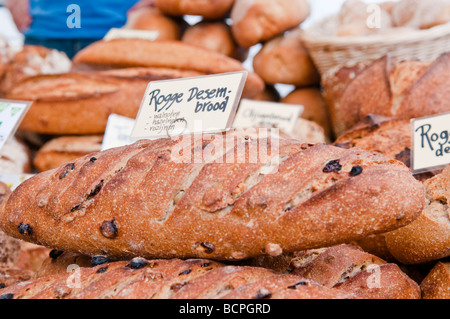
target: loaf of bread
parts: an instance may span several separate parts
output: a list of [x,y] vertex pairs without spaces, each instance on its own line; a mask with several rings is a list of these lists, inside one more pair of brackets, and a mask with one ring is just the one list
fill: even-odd
[[231,28],[227,25],[225,21],[200,21],[200,22],[186,29],[181,39],[183,42],[217,52],[235,59],[242,60],[239,56],[240,51],[231,33]]
[[[321,247],[357,239],[373,233],[387,232],[409,224],[418,217],[425,204],[424,187],[413,178],[408,168],[401,163],[373,153],[357,149],[347,150],[323,144],[309,145],[295,140],[250,138],[240,131],[232,131],[227,134],[207,136],[191,135],[176,139],[143,140],[131,145],[107,150],[85,156],[52,170],[40,173],[20,184],[0,207],[0,228],[11,236],[63,251],[76,251],[88,255],[105,255],[117,257],[184,258],[193,257],[238,260],[263,254],[278,255],[285,252]],[[256,149],[267,150],[267,157],[263,152],[255,153]]]
[[196,0],[155,0],[155,6],[159,9],[165,14],[174,16],[195,15],[201,16],[208,20],[215,20],[223,18],[228,14],[234,4],[235,0],[204,0],[200,1]]
[[421,1],[423,0],[401,0],[392,7],[392,14],[393,22],[395,26],[407,27],[415,29],[427,29],[432,27],[450,22],[450,0]]
[[256,54],[253,59],[253,70],[268,84],[274,85],[278,83],[282,84],[293,85],[297,87],[302,87],[316,85],[320,84],[320,76],[306,48],[304,47],[300,33],[300,28],[272,38],[264,43],[262,47]]
[[255,0],[251,1],[245,0],[236,0],[231,12],[232,29],[233,35],[239,45],[245,48],[248,48],[259,43],[264,42],[288,30],[299,26],[303,21],[307,19],[310,13],[310,6],[307,0]]
[[330,118],[327,105],[320,89],[315,87],[309,87],[305,88],[296,88],[281,99],[281,103],[301,105],[303,106],[303,111],[301,117],[307,120],[315,122],[323,128],[324,132],[328,139],[334,140],[332,133]]
[[365,252],[357,246],[349,245],[339,245],[331,247],[305,251],[294,258],[291,263],[293,269],[291,274],[296,274],[330,288],[334,288],[345,291],[354,293],[362,298],[369,299],[421,299],[421,293],[419,285],[405,274],[396,263],[389,263],[374,255]]
[[[12,237],[7,235],[0,230],[0,268],[8,268],[13,266],[17,259],[18,253],[19,248],[20,250],[20,241]],[[11,193],[10,188],[4,183],[0,181],[0,203],[4,201]]]
[[450,262],[442,262],[437,262],[436,264],[430,272],[424,279],[421,283],[420,286],[422,293],[422,299],[450,299]]
[[408,119],[442,113],[450,111],[450,107],[447,102],[450,95],[450,80],[447,75],[450,70],[450,54],[444,54],[432,62],[420,61],[399,61],[391,57],[384,57],[366,66],[362,64],[353,66],[345,66],[336,70],[331,70],[321,78],[324,89],[324,95],[329,106],[331,119],[335,135],[338,136],[350,129],[366,116],[370,114],[374,114],[402,119]]
[[[116,39],[108,41],[98,41],[80,51],[73,59],[73,69],[76,70],[88,68],[123,67],[134,67],[139,66],[144,67],[163,68],[167,68],[184,71],[194,71],[205,74],[214,74],[241,71],[247,71],[241,62],[222,54],[180,41],[172,41],[166,40],[154,41],[150,41],[139,39]],[[250,98],[261,92],[264,88],[264,82],[255,72],[249,72],[243,93],[243,97]]]
[[427,204],[418,218],[411,224],[386,234],[386,243],[389,250],[396,259],[405,264],[417,264],[426,263],[450,256],[450,216],[448,210],[448,202],[450,198],[450,165],[441,173],[423,182],[426,190]]
[[24,45],[21,49],[10,57],[5,65],[4,76],[0,83],[0,93],[3,94],[13,88],[19,82],[29,77],[41,74],[56,74],[68,72],[71,67],[71,61],[64,52],[36,45]]
[[172,18],[161,13],[159,9],[153,6],[147,6],[132,11],[128,13],[127,18],[127,22],[123,28],[128,29],[142,30],[157,31],[158,35],[157,40],[179,40],[181,36],[181,23]]
[[56,168],[61,165],[72,161],[87,154],[100,151],[102,147],[103,135],[88,135],[84,136],[61,136],[51,139],[38,150],[33,160],[34,167],[40,172]]
[[74,72],[63,74],[34,76],[23,81],[7,93],[7,99],[32,100],[33,103],[20,124],[19,129],[44,134],[61,135],[84,134],[104,134],[109,115],[113,113],[132,118],[136,117],[147,86],[150,81],[196,76],[199,72],[157,68],[123,68],[125,69],[79,73]]
[[0,299],[221,299],[357,299],[358,296],[334,289],[327,288],[299,276],[280,274],[268,269],[255,267],[226,265],[218,262],[205,259],[190,259],[186,260],[174,259],[148,260],[138,257],[128,261],[109,262],[104,259],[96,259],[93,267],[78,267],[74,266],[67,272],[59,273],[25,282],[5,288],[0,291]]

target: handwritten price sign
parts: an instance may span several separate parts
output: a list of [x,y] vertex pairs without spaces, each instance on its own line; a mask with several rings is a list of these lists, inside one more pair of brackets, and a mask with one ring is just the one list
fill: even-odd
[[22,101],[4,100],[0,99],[0,149],[1,149],[10,136],[14,134],[18,127],[25,114],[28,110],[32,102],[26,101]]

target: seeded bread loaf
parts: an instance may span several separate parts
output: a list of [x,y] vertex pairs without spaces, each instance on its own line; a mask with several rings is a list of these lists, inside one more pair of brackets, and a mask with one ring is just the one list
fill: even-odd
[[428,275],[423,280],[420,285],[422,292],[422,299],[450,299],[450,262],[446,261],[441,262],[437,262]]
[[433,261],[450,256],[450,218],[448,206],[448,202],[450,198],[450,165],[441,173],[432,178],[425,181],[424,184],[426,190],[427,204],[418,218],[411,224],[388,233],[385,235],[387,248],[396,259],[405,264],[419,264]]
[[103,138],[103,135],[87,135],[85,136],[62,136],[51,139],[38,150],[33,160],[34,167],[41,172],[47,170],[56,168],[61,165],[93,152],[97,152],[101,150]]
[[324,87],[324,95],[329,106],[331,119],[335,135],[339,136],[345,131],[350,129],[369,114],[374,114],[402,119],[408,119],[441,113],[450,111],[450,107],[447,102],[450,95],[450,80],[447,75],[450,71],[450,52],[442,55],[434,61],[399,61],[391,57],[383,57],[368,65],[361,64],[352,66],[346,66],[331,70],[322,77],[322,83]]
[[[321,247],[357,239],[373,233],[390,231],[409,224],[418,217],[425,203],[423,186],[412,177],[408,168],[401,163],[376,154],[356,149],[347,150],[323,144],[309,145],[295,140],[250,138],[243,131],[232,131],[225,135],[190,135],[177,139],[142,140],[134,144],[85,156],[52,170],[37,174],[20,185],[0,207],[0,228],[9,235],[56,249],[80,252],[87,255],[105,255],[118,257],[183,258],[193,257],[238,260],[263,254],[278,255],[285,252]],[[267,149],[267,156],[253,151]],[[203,160],[198,160],[199,153],[204,155]]]
[[[137,67],[168,68],[183,71],[193,71],[205,74],[214,74],[241,71],[247,71],[241,62],[226,55],[180,41],[161,40],[159,41],[151,41],[139,39],[116,39],[108,41],[98,41],[80,51],[73,59],[73,70],[77,70],[89,68],[106,68]],[[243,97],[250,98],[261,92],[264,88],[264,81],[255,73],[250,71],[247,78],[243,93]]]
[[132,118],[136,117],[147,86],[150,81],[193,76],[199,75],[199,72],[157,68],[127,68],[125,69],[84,73],[69,73],[57,75],[44,75],[32,77],[23,81],[7,93],[6,97],[10,99],[29,100],[34,101],[20,125],[19,129],[44,134],[62,135],[81,134],[103,134],[106,126],[109,115],[113,113]]
[[211,260],[199,259],[179,260],[181,259],[147,260],[141,258],[135,258],[129,261],[108,262],[91,267],[73,268],[71,272],[58,273],[5,288],[0,291],[0,299],[217,299],[221,298],[226,299],[238,298],[243,299],[339,299],[358,298],[352,294],[333,289],[327,288],[298,276],[280,274],[264,268],[240,266],[228,266]]

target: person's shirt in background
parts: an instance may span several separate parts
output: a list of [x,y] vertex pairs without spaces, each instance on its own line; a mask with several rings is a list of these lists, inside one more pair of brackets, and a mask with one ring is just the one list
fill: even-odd
[[96,41],[102,39],[111,28],[120,28],[126,23],[127,15],[127,11],[140,0],[80,0],[76,1],[72,0],[29,0],[29,10],[32,21],[30,27],[22,31],[25,37],[24,44],[35,45],[39,45],[65,52],[69,58],[73,58],[76,53],[85,47]]

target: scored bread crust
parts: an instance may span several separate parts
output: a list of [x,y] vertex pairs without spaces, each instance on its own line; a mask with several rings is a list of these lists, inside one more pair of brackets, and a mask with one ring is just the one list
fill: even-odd
[[178,299],[230,299],[234,298],[245,299],[284,299],[288,298],[297,299],[346,299],[355,298],[354,294],[324,287],[318,284],[297,276],[276,273],[268,269],[245,266],[232,266],[205,259],[191,259],[185,260],[175,259],[145,260],[141,258],[137,258],[130,261],[109,262],[92,267],[84,267],[76,268],[71,272],[64,272],[28,281],[2,289],[0,293],[0,298],[27,299]]
[[98,41],[78,52],[73,59],[73,70],[80,70],[87,66],[94,67],[102,66],[117,67],[144,67],[169,68],[178,70],[193,71],[199,72],[205,74],[215,74],[242,71],[249,71],[243,93],[243,97],[251,98],[264,90],[264,81],[255,73],[247,70],[240,61],[229,57],[223,54],[180,41],[163,40],[155,41],[151,41],[139,39],[116,39],[108,41]]
[[367,115],[373,114],[401,119],[408,119],[446,112],[450,110],[446,101],[450,95],[450,83],[447,75],[450,70],[450,53],[445,53],[433,61],[399,61],[392,57],[383,57],[367,65],[359,64],[352,66],[346,66],[331,70],[323,75],[324,96],[329,106],[334,132],[337,136],[350,129]]
[[[236,260],[263,254],[272,254],[321,247],[365,237],[370,234],[390,231],[409,224],[418,217],[425,203],[423,186],[413,178],[408,168],[399,162],[380,155],[357,149],[346,150],[328,145],[308,145],[295,140],[255,138],[245,138],[239,130],[230,135],[211,135],[211,141],[197,135],[182,139],[143,140],[133,144],[88,155],[52,170],[37,174],[20,185],[0,207],[0,226],[9,235],[64,251],[76,251],[89,255],[106,255],[118,257],[141,256],[147,258],[197,257]],[[190,156],[202,149],[204,154],[217,152],[224,145],[230,146],[222,155],[218,152],[214,162],[192,161]],[[267,148],[270,155],[252,163],[250,150]],[[244,149],[245,161],[236,159],[230,164],[230,155],[242,156],[236,151]],[[338,161],[340,169],[323,172]],[[185,161],[177,160],[180,149],[184,151]],[[272,161],[278,156],[281,162],[276,166]],[[359,173],[353,176],[349,173],[356,168]],[[278,145],[279,152],[275,152],[273,145]]]
[[387,248],[394,257],[399,261],[405,264],[419,264],[429,262],[450,256],[450,217],[448,207],[448,201],[450,197],[450,166],[443,170],[443,172],[424,182],[427,200],[427,204],[418,218],[412,223],[406,226],[387,233],[385,236]]

